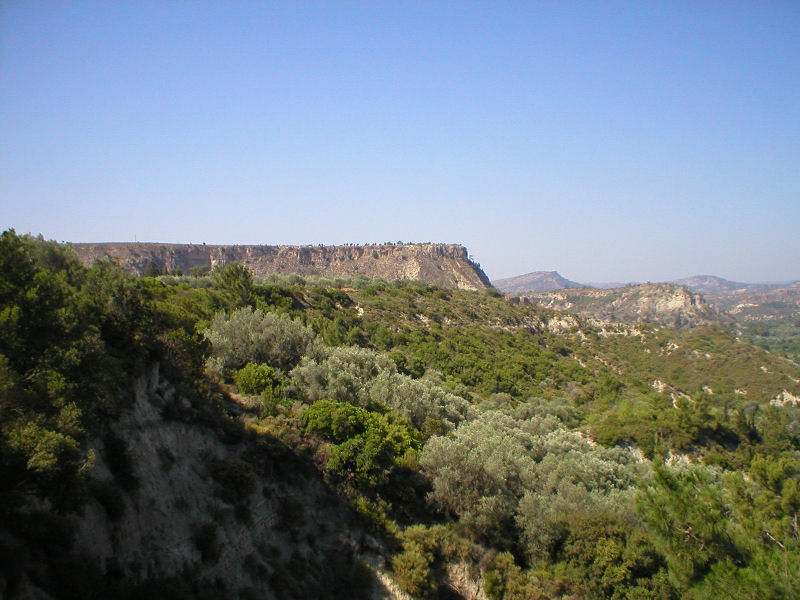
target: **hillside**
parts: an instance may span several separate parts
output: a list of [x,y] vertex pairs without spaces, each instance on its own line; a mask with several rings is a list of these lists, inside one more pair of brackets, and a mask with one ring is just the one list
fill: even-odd
[[210,270],[234,262],[242,263],[257,276],[262,277],[272,274],[291,274],[333,277],[353,277],[362,276],[389,280],[408,279],[424,280],[435,285],[465,289],[484,289],[492,285],[480,267],[469,259],[466,247],[452,244],[393,244],[330,246],[217,245],[134,243],[108,243],[104,244],[71,244],[84,266],[89,266],[96,260],[108,257],[116,261],[124,269],[142,275],[149,268],[161,271],[188,273],[193,269]]
[[787,284],[748,284],[732,282],[719,278],[703,276],[680,280],[681,284],[703,295],[721,310],[729,311],[732,315],[741,315],[736,319],[749,320],[775,319],[800,315],[800,281]]
[[556,310],[572,312],[585,317],[591,317],[602,320],[635,323],[656,323],[672,327],[683,327],[704,324],[724,324],[730,322],[729,318],[705,302],[702,296],[682,286],[658,283],[634,285],[613,289],[582,288],[526,294],[526,298],[544,307]]
[[613,323],[544,308],[524,298],[502,296],[494,290],[458,290],[416,281],[283,275],[258,276],[233,262],[206,276],[135,277],[105,262],[86,269],[64,247],[5,232],[0,240],[0,390],[0,588],[5,599],[323,599],[547,598],[560,599],[725,597],[792,598],[800,572],[800,545],[794,525],[800,511],[800,366],[710,326],[674,329],[654,324]]
[[493,281],[494,286],[503,293],[514,294],[524,294],[530,292],[538,292],[582,287],[583,285],[563,278],[557,271],[538,271],[522,275]]
[[732,326],[741,336],[759,345],[777,353],[796,359],[800,359],[800,281],[787,284],[750,284],[731,282],[717,277],[700,276],[680,280],[688,287],[703,294],[710,303],[730,315],[734,322]]
[[646,284],[624,284],[600,283],[582,287],[562,278],[555,272],[537,272],[528,275],[495,281],[496,288],[506,293],[527,296],[531,300],[543,306],[609,321],[633,322],[649,322],[678,327],[711,324],[726,328],[740,336],[767,349],[794,359],[800,358],[800,282],[785,284],[755,284],[730,281],[716,276],[702,275],[676,280],[670,283]]

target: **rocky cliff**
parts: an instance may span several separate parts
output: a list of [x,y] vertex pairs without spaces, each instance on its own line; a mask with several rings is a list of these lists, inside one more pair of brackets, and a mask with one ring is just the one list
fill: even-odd
[[469,259],[466,247],[454,244],[388,244],[357,246],[198,245],[143,243],[104,243],[100,244],[72,244],[82,263],[89,265],[96,260],[107,257],[117,261],[125,269],[142,275],[150,263],[161,269],[188,273],[193,266],[213,268],[237,261],[246,266],[259,278],[273,273],[343,277],[363,276],[388,280],[409,279],[423,280],[439,286],[473,290],[485,289],[492,284],[477,264]]

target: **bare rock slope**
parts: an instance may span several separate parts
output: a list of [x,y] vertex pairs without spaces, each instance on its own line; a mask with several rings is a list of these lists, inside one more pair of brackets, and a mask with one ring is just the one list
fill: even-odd
[[210,245],[140,243],[72,244],[82,263],[89,265],[96,260],[108,257],[118,261],[123,268],[141,275],[150,263],[159,268],[187,273],[193,267],[217,267],[233,262],[244,264],[257,276],[263,277],[274,273],[339,277],[352,277],[363,276],[388,280],[409,279],[421,280],[444,287],[478,290],[490,287],[491,283],[478,264],[471,261],[465,247],[455,244],[397,244],[329,246]]
[[[82,513],[72,518],[75,535],[73,552],[97,566],[104,580],[124,582],[131,587],[131,598],[182,598],[204,587],[213,593],[202,598],[271,600],[275,598],[361,598],[365,600],[403,600],[391,588],[393,584],[383,567],[385,550],[379,542],[367,533],[356,516],[328,487],[315,467],[269,436],[253,437],[237,426],[225,430],[201,422],[195,400],[180,396],[176,388],[162,376],[156,363],[148,373],[135,380],[133,405],[92,445],[95,459],[88,475],[92,492]],[[4,591],[0,586],[0,598],[51,600],[55,598],[97,597],[89,582],[76,582],[73,590],[50,593],[25,580]],[[185,589],[179,597],[173,589]]]
[[634,285],[613,289],[581,288],[526,294],[527,298],[538,304],[551,309],[571,312],[584,316],[608,321],[631,322],[651,322],[674,327],[692,326],[711,323],[720,324],[730,318],[706,302],[702,296],[685,287],[672,284],[657,283]]

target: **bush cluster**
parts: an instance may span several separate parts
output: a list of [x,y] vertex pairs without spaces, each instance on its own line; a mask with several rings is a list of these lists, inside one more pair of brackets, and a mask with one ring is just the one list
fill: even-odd
[[210,327],[204,333],[213,346],[209,363],[221,373],[227,375],[241,368],[248,363],[264,363],[288,372],[307,351],[315,336],[314,332],[297,320],[292,320],[288,315],[265,311],[246,306],[230,313],[220,312],[214,315]]

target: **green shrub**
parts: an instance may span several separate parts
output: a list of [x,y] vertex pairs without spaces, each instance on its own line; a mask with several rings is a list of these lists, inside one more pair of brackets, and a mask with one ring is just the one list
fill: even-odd
[[799,463],[793,458],[754,457],[749,473],[739,471],[725,472],[702,465],[670,467],[654,463],[652,483],[640,492],[637,507],[647,523],[650,542],[665,558],[670,580],[682,597],[708,599],[725,597],[774,599],[797,597],[797,582],[800,577],[800,540],[797,535],[797,520],[800,509]]
[[266,364],[253,363],[249,363],[242,368],[234,373],[233,379],[240,393],[251,395],[258,395],[266,390],[280,385],[278,373],[272,367]]
[[253,303],[253,276],[251,271],[239,263],[234,262],[226,265],[220,268],[215,268],[211,275],[217,288],[223,295],[226,304],[230,307],[241,307]]
[[433,567],[437,559],[443,535],[445,530],[443,526],[436,526],[429,529],[422,525],[416,525],[408,528],[397,536],[398,540],[402,545],[403,550],[392,557],[392,568],[396,582],[405,591],[415,597],[422,598],[437,598],[437,584]]
[[224,312],[219,312],[213,317],[210,328],[203,332],[212,345],[212,352],[208,363],[225,375],[241,368],[248,363],[265,363],[286,371],[292,368],[306,352],[315,336],[313,330],[283,314],[254,310],[248,306],[237,310],[228,315]]
[[412,542],[407,544],[402,552],[392,557],[392,568],[395,581],[404,591],[416,598],[431,599],[437,597],[437,585],[431,569],[433,558],[430,552],[425,551],[419,544]]
[[379,415],[348,403],[329,400],[319,400],[309,407],[303,415],[307,433],[321,436],[325,440],[331,442],[330,453],[326,468],[340,477],[355,480],[359,485],[374,486],[387,482],[396,461],[408,451],[419,447],[418,436],[404,422],[393,420],[390,415]]
[[491,600],[540,600],[547,597],[542,589],[537,585],[538,581],[534,576],[526,574],[515,562],[513,555],[507,551],[498,554],[493,558],[484,574],[484,591]]
[[189,274],[193,277],[201,277],[207,275],[211,270],[210,265],[203,265],[201,266],[194,266],[189,269]]

